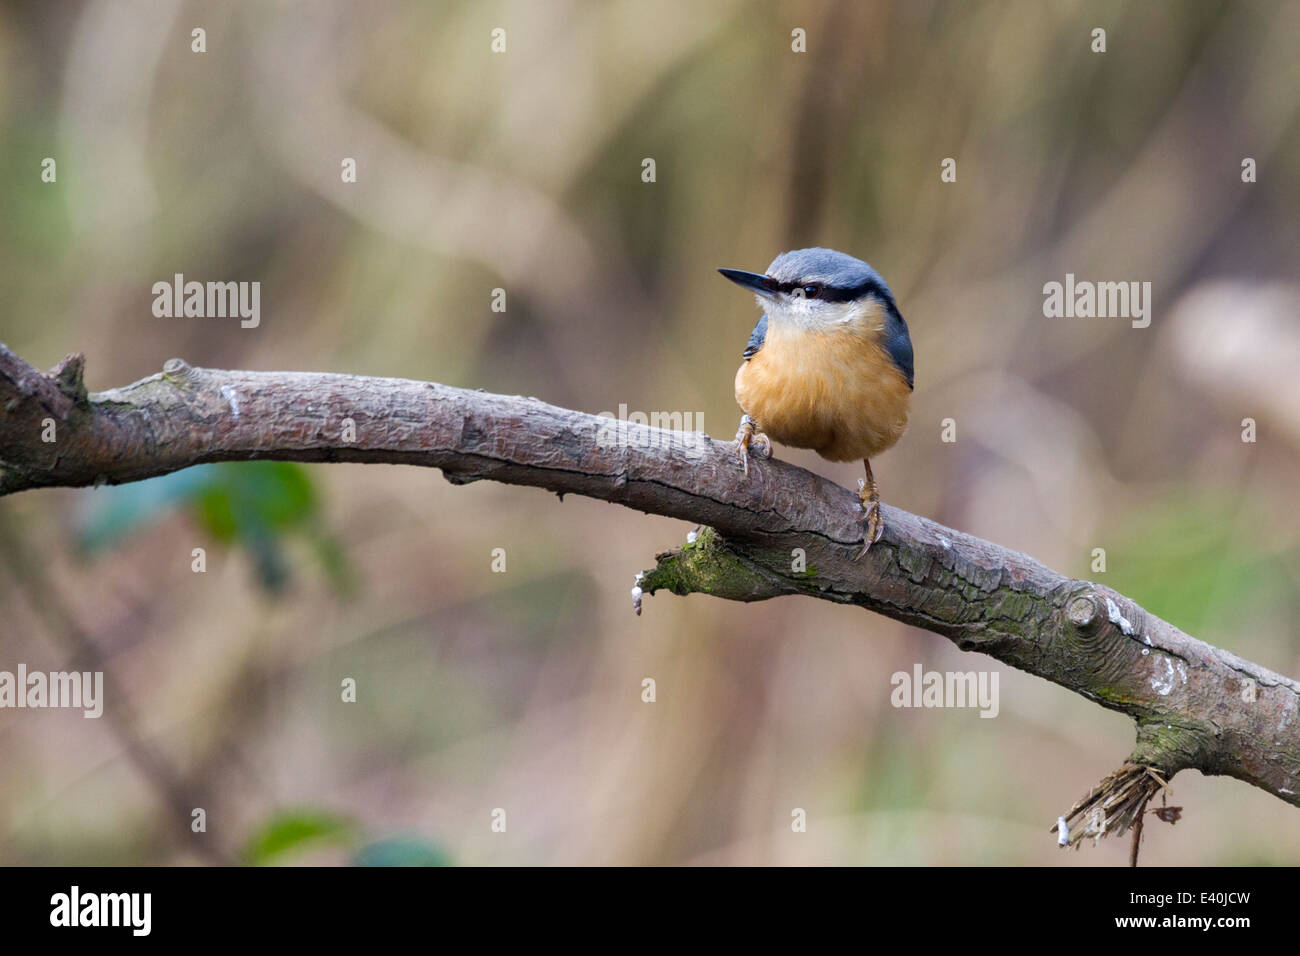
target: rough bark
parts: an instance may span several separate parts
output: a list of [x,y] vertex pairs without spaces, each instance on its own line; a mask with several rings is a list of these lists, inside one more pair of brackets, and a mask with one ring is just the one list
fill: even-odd
[[[487,479],[584,495],[706,526],[685,547],[658,555],[656,567],[641,574],[633,598],[662,589],[746,601],[798,594],[861,607],[946,636],[954,643],[1052,681],[1136,721],[1136,746],[1122,766],[1066,813],[1069,840],[1126,830],[1162,783],[1183,769],[1234,776],[1300,806],[1300,684],[1191,637],[1103,585],[1067,578],[1027,556],[885,505],[885,535],[860,562],[861,529],[855,494],[800,468],[775,460],[754,462],[747,478],[739,467],[734,442],[618,422],[524,398],[469,391],[427,382],[337,374],[203,370],[173,358],[160,373],[127,386],[88,396],[82,381],[82,358],[73,355],[44,375],[0,344],[0,495],[35,488],[135,481],[204,462],[257,459],[386,463],[438,467],[455,484]],[[55,441],[41,440],[53,421]]]

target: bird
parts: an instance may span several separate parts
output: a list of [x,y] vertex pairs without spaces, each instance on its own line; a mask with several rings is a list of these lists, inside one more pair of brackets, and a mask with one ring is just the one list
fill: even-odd
[[866,476],[857,483],[864,530],[864,546],[854,560],[860,559],[883,534],[884,524],[871,460],[895,445],[906,431],[914,379],[913,348],[906,323],[885,280],[868,263],[833,249],[809,248],[785,252],[775,258],[763,274],[725,268],[717,270],[729,280],[754,293],[763,313],[754,327],[735,378],[735,397],[743,413],[737,435],[740,463],[747,477],[751,453],[762,460],[771,457],[773,440],[792,447],[812,449],[830,461],[863,460]]

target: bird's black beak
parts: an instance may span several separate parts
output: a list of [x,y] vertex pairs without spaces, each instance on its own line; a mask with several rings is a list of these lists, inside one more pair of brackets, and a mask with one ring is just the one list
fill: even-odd
[[767,298],[774,298],[776,289],[776,282],[765,275],[732,269],[721,268],[717,270],[726,278],[747,289]]

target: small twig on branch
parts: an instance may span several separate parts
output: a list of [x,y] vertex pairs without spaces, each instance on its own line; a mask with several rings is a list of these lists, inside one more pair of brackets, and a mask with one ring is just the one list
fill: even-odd
[[702,525],[693,542],[658,556],[657,566],[639,575],[637,597],[662,589],[746,601],[798,594],[865,608],[948,637],[961,649],[977,651],[1058,684],[1135,720],[1138,741],[1125,763],[1067,815],[1067,844],[1083,839],[1088,813],[1100,809],[1101,834],[1125,832],[1153,793],[1184,768],[1236,777],[1300,806],[1300,684],[1191,637],[1107,587],[1066,577],[1023,555],[890,506],[883,539],[858,563],[861,535],[853,493],[802,469],[773,459],[743,475],[732,442],[619,422],[523,398],[468,391],[434,383],[322,373],[228,371],[194,368],[175,358],[158,374],[125,387],[86,395],[80,356],[72,356],[46,376],[0,346],[0,495],[34,488],[134,481],[205,462],[253,459],[389,463],[438,467],[455,484],[487,479],[588,496]]

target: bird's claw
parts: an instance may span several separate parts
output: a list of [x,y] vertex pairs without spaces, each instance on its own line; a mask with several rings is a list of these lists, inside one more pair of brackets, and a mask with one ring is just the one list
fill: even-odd
[[864,523],[864,546],[854,560],[859,560],[868,552],[872,544],[878,542],[883,534],[883,519],[878,494],[874,487],[868,488],[867,482],[863,479],[858,480],[858,490],[861,507],[865,510]]
[[757,457],[764,460],[770,458],[772,448],[770,439],[758,430],[758,424],[749,416],[744,414],[736,438],[739,448],[739,455],[744,473],[748,476],[749,455],[752,449],[753,454]]

